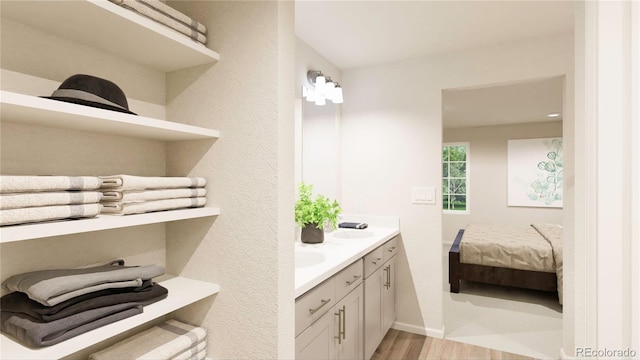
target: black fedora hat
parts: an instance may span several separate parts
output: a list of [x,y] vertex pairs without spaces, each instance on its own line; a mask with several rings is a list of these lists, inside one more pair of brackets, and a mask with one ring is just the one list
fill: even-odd
[[116,111],[137,115],[129,110],[127,100],[125,94],[117,85],[110,81],[90,75],[81,74],[77,74],[67,78],[51,96],[42,96],[45,98],[74,103],[94,107]]

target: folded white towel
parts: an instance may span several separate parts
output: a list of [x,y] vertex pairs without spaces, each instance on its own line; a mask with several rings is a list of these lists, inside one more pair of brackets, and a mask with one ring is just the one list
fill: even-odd
[[195,28],[185,24],[184,23],[173,18],[144,3],[139,2],[135,0],[110,0],[110,1],[134,12],[157,22],[183,34],[196,41],[202,44],[206,44],[207,40],[206,36]]
[[101,176],[100,178],[103,182],[101,189],[109,191],[114,190],[134,190],[157,189],[184,188],[195,188],[204,187],[206,184],[206,179],[201,177],[148,177],[128,175],[112,175],[110,176]]
[[66,205],[93,203],[98,203],[102,198],[102,193],[95,191],[63,191],[61,192],[40,192],[24,193],[0,194],[0,210],[22,208],[39,206]]
[[[134,359],[169,359],[182,353],[197,344],[204,341],[207,334],[207,330],[201,327],[197,327],[174,320],[169,321],[134,335],[101,351],[91,354],[89,358],[91,360]],[[200,352],[206,353],[206,349]]]
[[160,12],[165,14],[183,23],[188,26],[197,30],[203,34],[207,33],[206,27],[202,24],[196,21],[190,17],[158,0],[138,0],[138,2],[143,3],[148,6],[153,8]]
[[206,357],[206,350],[207,344],[205,338],[204,340],[195,345],[181,353],[171,358],[171,360],[188,360],[192,359],[197,358],[200,353],[204,353]]
[[100,213],[102,205],[98,204],[85,204],[81,205],[63,205],[9,209],[0,211],[0,225],[11,225],[45,221],[66,219],[95,217]]
[[52,191],[77,190],[98,190],[102,184],[102,180],[97,177],[91,176],[26,176],[0,175],[0,193],[16,193],[29,192]]
[[158,211],[177,209],[193,207],[201,207],[205,205],[206,201],[206,197],[200,197],[196,198],[169,199],[127,203],[119,202],[102,202],[103,208],[101,213],[116,215],[123,215],[143,213]]
[[119,201],[126,202],[132,202],[156,200],[179,198],[202,197],[206,195],[206,188],[181,188],[179,189],[149,190],[112,191],[103,190],[103,196],[102,201],[105,202]]

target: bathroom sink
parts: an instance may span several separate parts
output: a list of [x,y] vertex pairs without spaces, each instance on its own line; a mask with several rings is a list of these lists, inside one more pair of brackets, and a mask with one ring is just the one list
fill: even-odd
[[335,232],[332,233],[332,236],[339,238],[350,239],[358,239],[371,237],[374,235],[372,232],[365,230],[356,230],[348,229],[346,230],[339,230]]
[[320,252],[311,250],[295,250],[295,268],[304,268],[316,265],[323,262],[326,258],[326,255]]

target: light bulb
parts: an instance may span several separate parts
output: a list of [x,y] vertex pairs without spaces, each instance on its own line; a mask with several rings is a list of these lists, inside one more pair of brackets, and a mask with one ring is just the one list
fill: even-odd
[[315,101],[315,105],[317,105],[322,106],[326,104],[326,100],[324,96],[320,95],[317,95]]
[[333,100],[335,93],[335,83],[333,82],[327,82],[325,86],[325,98],[329,100],[333,101]]
[[324,95],[325,93],[326,78],[324,76],[320,75],[321,76],[317,76],[315,82],[315,90],[317,94],[321,94]]
[[309,102],[315,102],[317,97],[317,95],[314,89],[312,88],[307,88],[306,96],[306,100]]
[[343,103],[343,92],[341,87],[339,86],[334,89],[333,94],[332,100],[334,103],[339,104]]

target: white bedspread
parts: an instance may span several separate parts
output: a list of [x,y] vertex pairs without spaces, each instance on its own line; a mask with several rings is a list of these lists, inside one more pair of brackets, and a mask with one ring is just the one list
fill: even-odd
[[562,227],[555,224],[536,223],[531,225],[483,224],[470,224],[466,226],[464,234],[460,244],[460,259],[461,263],[545,272],[555,272],[558,279],[558,290],[560,303],[562,304]]

